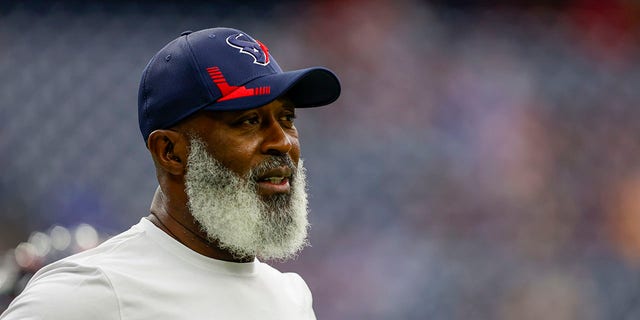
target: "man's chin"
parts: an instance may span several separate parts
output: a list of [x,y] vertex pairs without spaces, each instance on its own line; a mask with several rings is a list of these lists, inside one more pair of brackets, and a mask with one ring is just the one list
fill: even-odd
[[[209,155],[203,142],[193,139],[191,143],[191,150],[188,160],[188,169],[185,177],[186,191],[189,198],[189,207],[193,216],[211,240],[214,240],[224,249],[238,257],[259,256],[265,259],[286,259],[293,256],[305,246],[308,224],[304,169],[301,162],[292,179],[286,178],[279,181],[270,181],[265,184],[252,177],[264,175],[257,173],[244,178],[231,171]],[[266,163],[261,170],[282,166],[281,162]]]

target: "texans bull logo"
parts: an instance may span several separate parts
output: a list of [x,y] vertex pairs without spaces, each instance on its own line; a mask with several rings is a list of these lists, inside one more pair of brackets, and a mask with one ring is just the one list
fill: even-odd
[[268,65],[270,61],[268,50],[266,46],[259,41],[253,39],[247,35],[241,33],[235,35],[229,36],[226,40],[227,44],[228,44],[232,47],[239,49],[239,52],[252,56],[254,59],[253,63],[264,66]]

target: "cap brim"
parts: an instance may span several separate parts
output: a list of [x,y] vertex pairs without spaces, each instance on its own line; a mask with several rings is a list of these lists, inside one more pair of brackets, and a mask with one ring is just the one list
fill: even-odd
[[281,97],[288,99],[296,108],[306,108],[323,106],[331,103],[338,99],[341,91],[340,83],[337,77],[331,70],[321,67],[310,68],[297,70],[273,74],[257,78],[243,85],[246,88],[252,88],[269,87],[269,93],[219,101],[220,100],[204,108],[204,110],[218,111],[239,110],[246,110],[260,107],[269,103]]

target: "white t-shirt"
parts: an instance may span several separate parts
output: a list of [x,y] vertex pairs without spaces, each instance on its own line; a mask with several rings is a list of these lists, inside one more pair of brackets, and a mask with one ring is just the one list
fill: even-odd
[[186,319],[190,320],[211,319],[315,319],[310,291],[303,279],[295,273],[282,273],[268,265],[257,260],[249,263],[234,263],[212,259],[195,252],[176,241],[143,217],[138,224],[93,249],[71,256],[47,266],[37,272],[24,290],[1,316],[0,320],[54,319],[59,320],[145,319],[162,320]]

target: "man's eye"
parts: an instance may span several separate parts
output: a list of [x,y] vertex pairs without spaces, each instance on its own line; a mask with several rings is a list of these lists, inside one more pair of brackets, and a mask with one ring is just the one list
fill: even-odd
[[296,119],[296,115],[294,114],[287,114],[289,115],[285,115],[280,119],[284,121],[292,122]]
[[240,122],[243,124],[250,125],[254,125],[259,124],[260,121],[258,117],[256,115],[255,117],[251,117],[243,120]]

